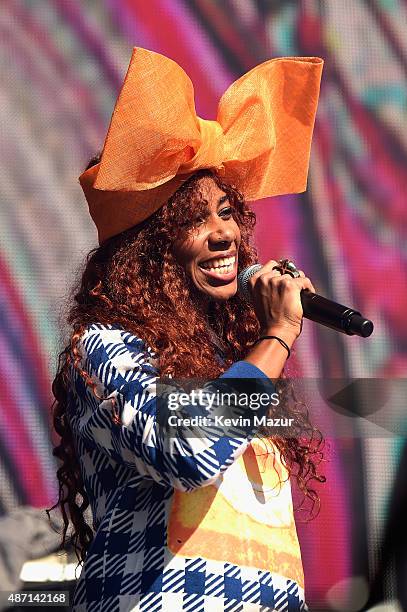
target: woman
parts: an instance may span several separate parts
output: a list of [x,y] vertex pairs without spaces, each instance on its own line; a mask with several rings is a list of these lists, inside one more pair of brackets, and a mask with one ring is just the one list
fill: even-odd
[[[203,145],[185,161],[185,146],[179,149],[181,173],[167,172],[177,151],[168,162],[168,142],[162,157],[140,145],[142,131],[139,119],[136,147],[120,151],[124,139],[117,135],[128,126],[119,109],[129,109],[129,91],[137,90],[137,109],[132,107],[132,118],[140,106],[142,81],[134,82],[131,64],[109,128],[101,160],[95,158],[81,180],[102,245],[90,254],[67,321],[74,327],[70,342],[62,353],[53,389],[56,400],[53,423],[62,440],[54,454],[63,462],[58,471],[60,487],[59,502],[65,522],[64,539],[70,520],[74,527],[72,539],[84,564],[74,597],[74,610],[305,610],[301,558],[293,517],[289,475],[294,473],[305,496],[315,501],[311,480],[324,480],[317,473],[319,445],[315,446],[314,429],[298,404],[272,408],[269,403],[257,409],[258,417],[283,413],[294,421],[288,438],[263,429],[262,435],[244,419],[232,428],[202,428],[200,434],[182,423],[169,432],[162,424],[155,384],[159,375],[171,378],[176,386],[178,378],[203,378],[233,390],[236,381],[244,381],[244,388],[271,396],[282,380],[284,364],[302,328],[301,289],[315,289],[301,270],[297,275],[284,272],[273,259],[250,279],[252,306],[237,293],[237,273],[257,260],[250,242],[255,219],[238,189],[227,180],[233,173],[235,185],[247,185],[248,170],[256,171],[252,162],[228,165],[209,158],[219,144],[210,129],[220,130],[199,120]],[[168,59],[143,51],[151,81],[151,64],[156,61],[168,67]],[[188,415],[208,415],[208,404],[187,404]],[[253,409],[233,404],[230,415],[246,418]],[[86,523],[84,512],[90,503],[94,530]],[[124,177],[132,183],[128,189],[118,179]],[[148,158],[155,159],[148,172]],[[163,169],[158,181],[156,167]],[[148,143],[152,141],[150,123]]]

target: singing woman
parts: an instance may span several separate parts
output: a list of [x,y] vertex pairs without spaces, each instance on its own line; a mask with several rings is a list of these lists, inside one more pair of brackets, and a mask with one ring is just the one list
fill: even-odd
[[[232,388],[240,380],[247,392],[270,397],[278,388],[284,389],[284,366],[302,330],[301,289],[315,289],[302,270],[282,268],[282,261],[270,260],[249,279],[250,302],[238,292],[237,273],[258,260],[252,241],[255,216],[245,200],[304,190],[322,63],[318,58],[282,58],[263,63],[236,81],[220,99],[217,121],[205,121],[195,115],[190,81],[180,67],[166,57],[136,48],[113,115],[101,158],[94,158],[80,178],[99,237],[99,246],[89,254],[67,318],[73,332],[60,356],[58,371],[53,384],[55,429],[62,439],[54,452],[59,461],[59,504],[65,523],[63,541],[71,524],[71,539],[83,564],[72,604],[75,611],[186,610],[305,610],[304,577],[293,511],[290,480],[296,480],[306,500],[317,501],[313,483],[324,478],[319,474],[322,440],[300,404],[286,401],[276,408],[270,402],[256,408],[257,416],[279,414],[292,419],[289,434],[247,425],[247,416],[253,416],[253,407],[236,402],[230,408],[234,426],[202,429],[199,435],[186,424],[169,429],[163,424],[158,394],[159,380],[205,379],[204,390]],[[180,415],[208,415],[208,405],[184,401]],[[173,96],[165,96],[163,82],[172,87]],[[92,515],[91,525],[85,519],[88,505]]]

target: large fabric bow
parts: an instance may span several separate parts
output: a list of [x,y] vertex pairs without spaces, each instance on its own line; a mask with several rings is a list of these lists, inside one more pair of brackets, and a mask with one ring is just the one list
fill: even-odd
[[82,173],[79,179],[89,205],[90,213],[97,227],[100,242],[146,219],[169,199],[182,184],[198,169],[211,168],[222,174],[223,179],[238,188],[248,201],[276,195],[303,192],[306,187],[311,141],[318,99],[323,60],[315,57],[294,57],[271,59],[255,67],[232,84],[220,99],[216,121],[202,119],[196,115],[192,82],[182,68],[174,61],[160,54],[140,48],[134,48],[128,70],[114,110],[99,164]]

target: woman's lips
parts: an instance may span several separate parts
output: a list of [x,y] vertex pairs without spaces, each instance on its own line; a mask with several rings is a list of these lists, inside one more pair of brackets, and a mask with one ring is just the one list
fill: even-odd
[[208,277],[220,281],[224,281],[225,283],[230,282],[236,278],[237,272],[237,260],[236,260],[233,267],[232,271],[227,273],[218,273],[214,271],[211,271],[200,266],[198,266],[200,271]]

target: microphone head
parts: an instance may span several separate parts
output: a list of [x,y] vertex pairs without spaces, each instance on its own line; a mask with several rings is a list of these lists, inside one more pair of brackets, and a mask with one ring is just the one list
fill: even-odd
[[238,290],[241,295],[248,301],[252,300],[251,299],[250,290],[249,292],[248,283],[249,279],[262,268],[262,264],[254,264],[242,270],[238,276]]

